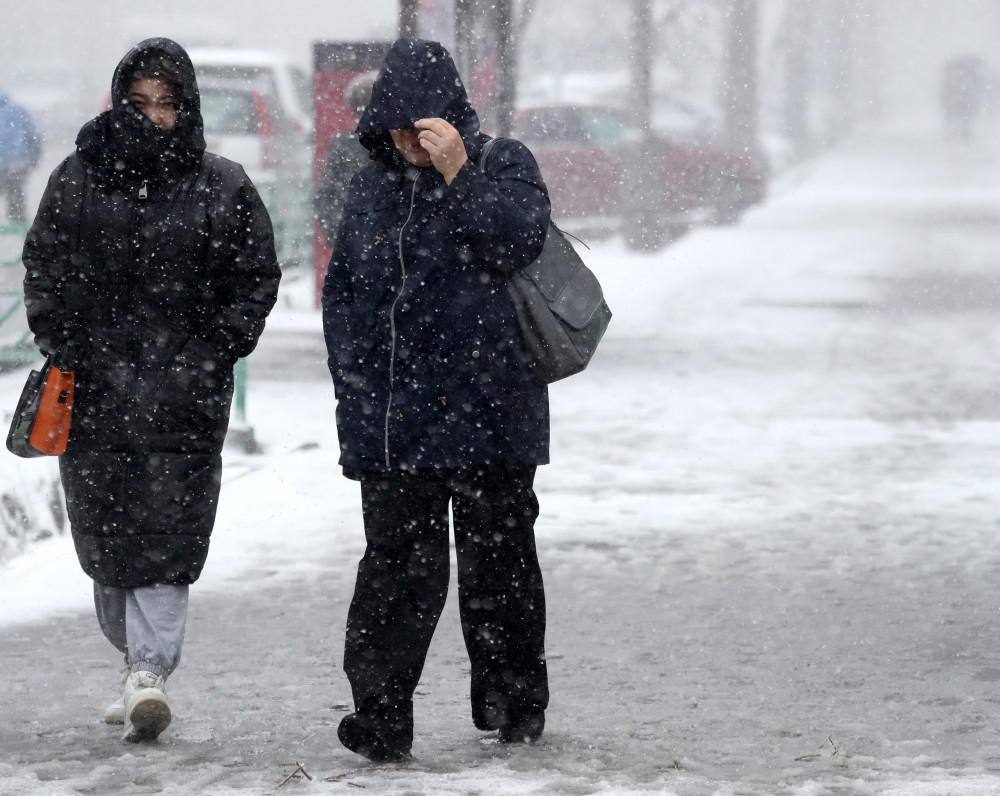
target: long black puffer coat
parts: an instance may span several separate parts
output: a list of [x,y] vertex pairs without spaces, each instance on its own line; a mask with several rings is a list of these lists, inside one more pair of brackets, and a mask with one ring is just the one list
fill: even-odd
[[[238,164],[204,152],[200,103],[193,67],[182,47],[165,38],[141,42],[118,64],[112,87],[112,109],[86,124],[77,138],[77,150],[53,172],[24,246],[26,308],[30,327],[43,354],[64,343],[76,372],[76,391],[69,445],[59,464],[74,540],[82,569],[100,584],[128,588],[155,583],[188,584],[198,579],[206,558],[220,491],[221,451],[228,424],[235,361],[253,350],[275,300],[280,277],[270,220],[254,186]],[[127,98],[138,64],[160,54],[175,62],[181,89],[177,123],[167,132],[155,127]]]
[[[548,195],[533,156],[520,142],[504,139],[492,150],[484,174],[475,163],[486,140],[450,55],[440,44],[414,39],[400,39],[389,51],[358,127],[359,139],[374,158],[352,181],[323,292],[324,328],[337,399],[337,423],[344,474],[356,478],[363,472],[457,468],[492,463],[535,465],[548,462],[549,423],[547,390],[531,377],[506,284],[509,273],[532,262],[541,250],[549,220]],[[413,128],[416,119],[442,117],[460,131],[469,158],[449,186],[434,167],[419,169],[405,162],[392,143],[388,130]]]

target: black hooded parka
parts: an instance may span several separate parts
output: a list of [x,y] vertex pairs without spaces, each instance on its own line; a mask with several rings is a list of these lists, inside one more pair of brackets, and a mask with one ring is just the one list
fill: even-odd
[[[338,403],[337,422],[344,474],[355,479],[365,472],[408,471],[469,467],[492,463],[531,466],[548,462],[549,423],[547,390],[531,377],[506,284],[509,273],[532,262],[541,250],[549,220],[549,199],[535,160],[524,145],[510,138],[497,142],[483,172],[476,163],[486,140],[450,55],[439,43],[405,38],[393,44],[376,79],[371,98],[356,131],[373,159],[352,181],[323,291],[324,328]],[[469,158],[449,186],[435,167],[417,168],[407,163],[392,144],[389,129],[413,129],[417,119],[442,117],[460,132]]]
[[[228,424],[235,361],[253,350],[275,300],[280,277],[270,219],[253,185],[240,165],[205,152],[199,93],[192,64],[182,47],[167,39],[149,39],[132,48],[116,69],[112,86],[112,107],[80,129],[76,150],[53,172],[23,250],[25,300],[29,324],[43,354],[62,345],[76,373],[74,412],[67,452],[59,460],[74,541],[83,570],[100,584],[128,588],[156,583],[189,584],[198,579],[206,558],[220,490],[221,451]],[[169,131],[154,126],[127,98],[140,64],[165,55],[176,67],[174,78],[180,90],[177,121]]]

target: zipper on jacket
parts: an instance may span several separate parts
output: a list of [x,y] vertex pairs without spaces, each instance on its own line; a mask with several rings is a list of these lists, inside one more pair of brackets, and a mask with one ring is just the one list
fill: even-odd
[[404,291],[407,274],[403,250],[403,237],[406,228],[412,218],[415,206],[416,189],[420,174],[415,175],[412,188],[409,212],[400,230],[397,242],[397,247],[402,279],[399,291],[390,308],[390,351],[389,374],[389,392],[384,422],[384,446],[386,467],[390,468],[389,433],[390,415],[393,401],[394,387],[394,367],[396,344],[396,335],[395,312],[396,306]]
[[[126,352],[128,372],[126,383],[126,410],[131,416],[141,351],[137,337],[137,327],[139,323],[135,283],[140,267],[142,244],[142,229],[145,221],[146,207],[144,201],[132,205],[128,230],[129,242],[129,250],[127,271],[126,330]],[[144,180],[138,192],[139,200],[145,200],[148,196],[148,181]],[[133,419],[129,417],[126,426],[127,449],[131,451],[132,441],[127,429]]]

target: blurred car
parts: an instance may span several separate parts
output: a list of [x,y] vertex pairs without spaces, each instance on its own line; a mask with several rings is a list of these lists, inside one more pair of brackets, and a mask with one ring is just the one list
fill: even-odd
[[310,224],[308,182],[309,171],[308,152],[302,153],[301,139],[279,101],[263,87],[242,80],[206,78],[198,75],[206,143],[209,151],[240,163],[256,186],[271,215],[279,261],[286,267],[308,262]]
[[[311,82],[307,72],[279,51],[220,46],[215,47],[195,46],[188,49],[200,86],[217,91],[221,86],[251,90],[266,99],[253,117],[247,115],[244,101],[244,118],[257,118],[258,132],[256,138],[221,132],[210,134],[210,149],[243,164],[265,198],[275,228],[279,259],[285,267],[308,263],[311,258],[311,183],[313,116]],[[237,104],[231,104],[230,113],[234,113]]]
[[188,51],[199,80],[234,80],[258,87],[276,99],[284,116],[290,120],[294,133],[303,136],[304,143],[308,148],[313,128],[312,90],[309,77],[305,71],[283,55],[275,51],[224,47],[192,47]]
[[210,151],[240,163],[254,182],[263,185],[277,180],[277,169],[282,159],[280,150],[288,145],[287,136],[289,122],[273,98],[260,89],[237,81],[200,80],[201,105],[206,139]]
[[[624,209],[622,182],[625,158],[635,144],[630,136],[627,114],[610,106],[573,105],[541,105],[521,109],[517,114],[513,136],[528,145],[538,162],[550,194],[554,217],[570,228],[593,233],[618,231]],[[764,170],[750,159],[711,145],[678,140],[655,133],[652,138],[654,150],[650,163],[657,194],[643,200],[656,202],[664,229],[680,230],[697,223],[734,224],[746,208],[762,200],[767,186]]]

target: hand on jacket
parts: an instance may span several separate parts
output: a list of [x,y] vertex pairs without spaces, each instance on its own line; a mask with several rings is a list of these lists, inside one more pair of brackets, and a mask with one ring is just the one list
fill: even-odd
[[89,354],[90,344],[83,335],[73,335],[67,339],[60,353],[61,364],[65,369],[72,370],[80,369],[84,364]]
[[63,370],[72,371],[80,369],[89,355],[90,347],[86,337],[78,334],[55,340],[48,336],[40,335],[36,336],[35,340],[42,354],[46,356],[58,351],[57,365]]
[[443,176],[448,186],[468,159],[464,143],[458,130],[444,119],[438,118],[416,120],[415,127],[420,130],[419,141],[430,156],[432,164]]

